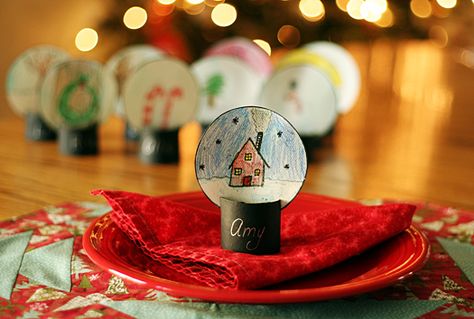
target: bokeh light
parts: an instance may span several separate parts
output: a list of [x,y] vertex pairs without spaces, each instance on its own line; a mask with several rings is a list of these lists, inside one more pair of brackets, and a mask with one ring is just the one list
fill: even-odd
[[84,28],[78,32],[75,38],[75,44],[78,50],[85,52],[89,51],[96,47],[96,46],[98,42],[98,34],[94,29],[90,28]]
[[321,20],[324,16],[325,14],[325,9],[323,3],[319,0],[300,0],[299,4],[299,8],[304,18],[309,21],[313,22]]
[[185,12],[191,15],[197,15],[203,12],[206,6],[205,5],[203,1],[201,3],[193,4],[186,2],[183,9],[184,9]]
[[454,8],[456,6],[457,2],[457,0],[436,0],[437,3],[442,7],[448,9]]
[[186,2],[192,5],[196,5],[204,3],[204,0],[186,0]]
[[364,1],[362,0],[350,0],[347,5],[347,11],[349,15],[350,16],[355,19],[358,20],[364,19],[363,18],[361,14],[361,5],[362,5]]
[[271,54],[271,48],[270,44],[266,41],[261,39],[254,39],[253,42],[255,43],[261,48],[270,56]]
[[364,1],[361,5],[360,9],[360,13],[363,18],[367,21],[372,22],[374,22],[380,19],[383,13],[386,9],[387,8],[383,9],[374,1]]
[[336,0],[336,4],[339,9],[345,12],[347,11],[347,5],[349,1],[350,0]]
[[422,18],[426,18],[430,16],[432,12],[432,8],[431,3],[427,0],[411,0],[410,5],[411,10],[415,16]]
[[463,49],[460,55],[460,62],[464,65],[469,68],[474,68],[474,51],[469,51],[471,50]]
[[224,2],[224,0],[205,0],[205,5],[209,6],[210,7],[214,7],[218,5],[219,4]]
[[447,31],[442,27],[438,25],[435,25],[430,28],[429,32],[429,36],[435,45],[440,46],[438,47],[443,48],[447,46],[449,40]]
[[449,16],[451,11],[450,9],[445,8],[438,5],[433,5],[432,8],[432,15],[433,15],[439,18],[445,18]]
[[127,28],[132,29],[138,29],[142,27],[143,27],[147,20],[147,14],[146,10],[140,7],[136,6],[129,8],[125,13],[123,17],[123,22]]
[[382,15],[379,20],[375,21],[375,24],[380,27],[385,28],[387,28],[393,26],[394,22],[394,16],[391,10],[389,9],[387,9]]
[[166,16],[170,14],[174,11],[175,7],[175,5],[173,4],[167,5],[159,3],[161,2],[156,2],[152,7],[153,13],[159,16]]
[[300,42],[301,37],[300,32],[297,28],[291,25],[283,25],[279,30],[277,34],[277,38],[279,42],[283,45],[288,48],[292,48],[297,46]]
[[160,4],[167,5],[174,4],[176,0],[157,0]]
[[237,12],[234,6],[225,3],[221,3],[214,7],[211,13],[211,18],[214,23],[218,26],[222,27],[226,27],[232,25],[235,21],[237,17]]

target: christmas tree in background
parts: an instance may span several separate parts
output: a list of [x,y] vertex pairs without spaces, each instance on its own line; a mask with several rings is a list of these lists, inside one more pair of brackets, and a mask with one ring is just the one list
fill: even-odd
[[[139,43],[150,43],[173,55],[189,62],[199,58],[208,47],[222,39],[235,36],[265,40],[275,51],[280,48],[291,49],[313,41],[326,40],[337,42],[357,40],[368,41],[381,37],[398,38],[437,38],[453,34],[450,44],[459,44],[466,47],[470,44],[474,44],[474,33],[470,32],[473,26],[474,14],[471,1],[462,1],[454,2],[455,7],[448,7],[443,2],[423,0],[397,1],[375,0],[340,0],[332,1],[310,0],[207,0],[199,1],[177,0],[116,0],[110,2],[109,15],[99,26],[104,33],[117,39],[121,46]],[[128,29],[124,24],[124,14],[131,6],[141,6],[147,11],[147,19],[143,27],[136,29]],[[217,8],[226,4],[226,16],[236,16],[228,25],[218,19]]]

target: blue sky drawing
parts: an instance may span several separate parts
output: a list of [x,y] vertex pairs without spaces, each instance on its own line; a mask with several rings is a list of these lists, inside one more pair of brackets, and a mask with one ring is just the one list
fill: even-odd
[[[196,173],[198,179],[206,179],[230,177],[230,166],[237,153],[249,138],[256,142],[257,132],[254,126],[251,114],[246,108],[237,108],[221,115],[206,131],[201,140],[196,157]],[[263,138],[260,152],[270,167],[265,167],[265,179],[285,181],[304,181],[307,167],[304,147],[299,136],[286,120],[277,114],[273,113],[267,129],[263,132]],[[232,120],[237,117],[237,124]]]

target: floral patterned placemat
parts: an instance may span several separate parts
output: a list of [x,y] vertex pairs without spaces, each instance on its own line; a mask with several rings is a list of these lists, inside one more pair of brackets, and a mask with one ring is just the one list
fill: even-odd
[[431,318],[474,317],[474,213],[430,204],[419,204],[414,221],[428,236],[431,243],[431,256],[425,267],[409,278],[393,286],[370,293],[341,300],[300,304],[256,305],[220,304],[173,297],[153,289],[143,288],[100,269],[89,260],[82,246],[82,235],[91,221],[110,210],[107,205],[85,202],[79,202],[47,207],[31,214],[0,222],[0,317],[5,318],[158,318],[307,318],[319,317],[398,318]]

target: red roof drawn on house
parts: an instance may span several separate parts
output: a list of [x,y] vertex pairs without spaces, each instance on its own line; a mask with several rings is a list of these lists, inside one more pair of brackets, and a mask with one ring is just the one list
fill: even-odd
[[250,142],[252,146],[255,151],[255,153],[259,155],[265,165],[270,168],[270,167],[266,161],[265,159],[257,148],[255,144],[251,138],[247,138],[249,139],[247,140],[236,154],[234,158],[229,166],[230,169],[234,163],[237,159],[240,154],[247,144]]

